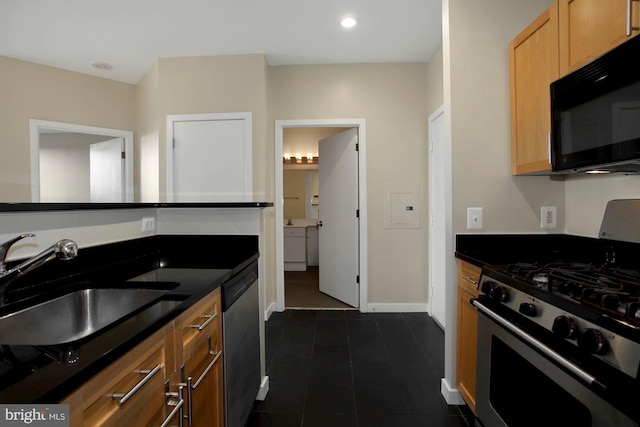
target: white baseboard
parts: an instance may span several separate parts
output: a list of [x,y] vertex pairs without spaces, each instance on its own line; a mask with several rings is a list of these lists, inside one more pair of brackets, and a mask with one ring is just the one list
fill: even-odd
[[445,399],[446,403],[450,405],[462,405],[466,404],[461,395],[457,389],[450,386],[445,378],[441,378],[441,393]]
[[390,312],[423,312],[427,313],[428,309],[428,304],[402,303],[368,303],[368,312],[372,313],[377,312]]
[[276,312],[276,303],[272,302],[267,308],[265,311],[265,318],[264,316],[265,321],[268,321],[271,315],[275,310]]
[[263,401],[265,400],[269,390],[269,376],[266,376],[262,378],[261,384],[256,397],[256,400]]

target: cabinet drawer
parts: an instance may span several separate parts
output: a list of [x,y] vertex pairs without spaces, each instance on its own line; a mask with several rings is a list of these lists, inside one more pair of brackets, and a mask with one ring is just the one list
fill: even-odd
[[[162,336],[154,336],[145,342],[153,346],[150,350],[140,355],[137,348],[127,354],[96,376],[80,390],[83,399],[82,408],[83,425],[100,425],[107,426],[130,425],[134,424],[143,425],[161,411],[165,405],[164,386],[165,377],[164,356],[164,346],[156,343],[162,343]],[[141,343],[142,349],[147,345]]]
[[469,263],[462,261],[458,261],[458,286],[476,298],[478,296],[479,292],[477,288],[481,272],[481,268]]
[[180,324],[183,352],[183,360],[189,359],[195,350],[208,340],[209,336],[221,336],[221,322],[222,318],[221,295],[221,291],[219,287],[187,311],[181,319]]
[[306,228],[302,227],[285,227],[284,232],[284,236],[287,237],[305,237],[306,235]]
[[222,364],[222,339],[221,334],[208,335],[205,340],[201,342],[199,346],[195,347],[189,358],[185,363],[185,371],[186,377],[192,376],[194,383],[206,371],[208,366],[212,363],[215,365]]

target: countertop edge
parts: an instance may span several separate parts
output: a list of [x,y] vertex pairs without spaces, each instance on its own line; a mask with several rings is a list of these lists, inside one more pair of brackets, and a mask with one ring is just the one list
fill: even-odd
[[220,208],[225,209],[238,208],[245,209],[249,208],[262,209],[275,206],[273,202],[223,202],[201,203],[161,203],[156,203],[0,203],[0,213],[13,212],[29,212],[52,211],[87,210],[112,210],[135,209],[162,208],[174,208],[178,209],[183,208]]

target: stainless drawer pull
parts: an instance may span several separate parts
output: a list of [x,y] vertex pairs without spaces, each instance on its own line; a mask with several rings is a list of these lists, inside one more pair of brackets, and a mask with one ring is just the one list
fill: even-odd
[[632,19],[633,15],[632,2],[635,1],[639,1],[637,0],[627,0],[626,32],[626,36],[631,36],[633,31],[640,29],[639,27],[633,25]]
[[212,315],[202,315],[199,317],[201,317],[208,319],[203,323],[199,325],[194,324],[190,325],[190,327],[199,329],[198,330],[198,331],[202,331],[209,324],[218,316],[217,312]]
[[124,405],[130,399],[148,382],[152,379],[151,378],[161,370],[161,365],[157,365],[153,370],[145,370],[137,371],[137,373],[146,375],[145,377],[134,386],[130,391],[125,394],[121,393],[112,393],[112,399],[119,399],[117,404],[120,406]]
[[477,285],[478,283],[479,282],[470,277],[466,276],[462,276],[463,279],[468,282],[474,285]]
[[[186,383],[183,382],[181,385],[185,385],[187,387],[188,409],[188,415],[183,415],[183,419],[188,419],[188,425],[191,426],[192,424],[193,412],[193,398],[192,393],[198,386],[218,360],[222,354],[222,350],[216,353],[210,349],[208,354],[215,354],[214,358],[203,372],[195,383],[193,383],[193,379],[190,375],[187,379]],[[181,376],[184,382],[184,364],[181,368]],[[209,345],[211,348],[211,341],[209,341]]]
[[214,358],[200,376],[196,382],[192,385],[192,389],[195,390],[211,369],[216,363],[222,354],[222,351],[218,351],[217,353],[211,351],[208,353],[212,355],[216,354]]
[[183,387],[180,387],[178,393],[166,393],[166,397],[178,397],[180,400],[172,400],[170,399],[167,403],[168,406],[174,406],[174,408],[168,416],[161,425],[161,427],[167,427],[178,412],[180,412],[179,419],[181,425],[181,421],[184,417],[183,412],[184,399],[182,394]]

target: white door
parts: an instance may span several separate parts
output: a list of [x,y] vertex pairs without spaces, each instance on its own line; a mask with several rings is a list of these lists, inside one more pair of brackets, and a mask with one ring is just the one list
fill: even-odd
[[123,138],[117,138],[110,140],[91,144],[89,149],[90,167],[90,201],[107,203],[120,202],[125,202],[125,191],[124,184],[125,172],[124,165],[125,161],[123,154],[125,151]]
[[168,201],[179,202],[244,202],[252,200],[252,175],[251,124],[250,113],[239,113],[237,118],[226,114],[216,115],[169,116],[168,139],[171,143],[168,159]]
[[445,317],[446,241],[446,233],[445,212],[446,200],[445,157],[443,153],[444,117],[444,109],[439,109],[429,117],[429,202],[430,209],[429,261],[429,299],[431,316],[445,329]]
[[322,225],[319,229],[319,290],[351,306],[359,307],[359,290],[358,281],[359,269],[358,220],[357,216],[358,202],[358,159],[357,146],[358,140],[357,129],[354,128],[319,141],[318,171],[319,177],[319,220]]

